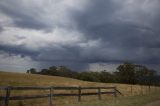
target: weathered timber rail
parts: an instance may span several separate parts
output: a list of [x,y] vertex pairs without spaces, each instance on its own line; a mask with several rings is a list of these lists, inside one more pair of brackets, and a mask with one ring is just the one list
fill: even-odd
[[[53,106],[52,99],[53,97],[64,96],[77,96],[79,102],[81,101],[81,97],[83,96],[98,95],[99,100],[101,100],[102,97],[100,96],[103,94],[113,94],[115,98],[116,96],[117,98],[117,93],[121,95],[123,94],[118,90],[117,89],[116,87],[79,87],[81,86],[77,87],[57,87],[53,86],[47,87],[28,87],[30,86],[24,87],[18,87],[8,86],[6,87],[0,87],[0,90],[4,90],[5,92],[5,96],[0,96],[0,101],[4,101],[4,106],[9,106],[9,101],[12,100],[21,100],[30,99],[47,98],[48,96],[49,100],[49,106]],[[49,93],[47,94],[31,95],[16,96],[12,96],[10,95],[12,90],[18,90],[16,91],[23,90],[49,90]],[[53,92],[57,90],[76,90],[79,92],[75,93],[55,93]],[[82,90],[97,90],[97,92],[94,92],[82,93]],[[101,90],[105,90],[106,89],[110,89],[113,91],[105,91],[105,92]]]

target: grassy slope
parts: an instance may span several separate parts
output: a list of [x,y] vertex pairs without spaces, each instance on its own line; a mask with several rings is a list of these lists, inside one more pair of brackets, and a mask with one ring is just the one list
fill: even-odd
[[[131,95],[131,85],[123,84],[101,83],[90,82],[84,81],[68,78],[52,76],[38,75],[29,74],[15,73],[4,72],[0,72],[0,86],[116,86],[127,98]],[[138,85],[134,85],[132,88],[133,88],[133,92],[132,95],[135,94],[133,95],[143,94],[148,92],[148,87],[144,86],[142,87],[143,89],[143,91],[142,91],[140,86]],[[56,101],[60,103],[62,103],[61,99],[62,100],[66,103],[65,104],[69,103],[69,104],[71,103],[67,101],[73,100],[73,98],[67,100],[66,98],[60,98],[59,100],[59,97]],[[97,100],[97,98],[91,97],[88,98],[84,97],[84,101],[87,100],[89,101],[89,99],[94,100],[94,99]],[[21,94],[26,94],[26,92],[22,92],[18,93],[17,92],[13,92],[12,95]],[[32,94],[38,92],[32,91],[27,91],[30,93],[32,92]],[[153,86],[151,90],[152,91],[156,90],[155,86],[154,88]],[[105,104],[102,102],[101,102],[101,103]],[[41,93],[43,93],[42,91]],[[65,101],[63,100],[65,99]],[[85,105],[84,103],[83,105]]]
[[[78,105],[83,106],[149,106],[151,105],[146,105],[152,103],[153,101],[159,101],[160,99],[160,95],[159,95],[160,93],[153,93],[151,94],[139,95],[135,96],[123,97],[114,98],[110,99],[104,99],[101,101],[93,101],[89,103],[90,102],[83,102],[79,103]],[[153,106],[160,106],[160,104],[159,104],[160,102],[157,102],[155,103],[157,104]],[[78,104],[76,104],[71,105],[63,105],[66,106],[78,106],[76,105]]]

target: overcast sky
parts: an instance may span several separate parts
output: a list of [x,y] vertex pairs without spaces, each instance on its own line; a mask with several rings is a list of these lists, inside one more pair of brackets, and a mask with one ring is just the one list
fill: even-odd
[[31,67],[40,68],[48,67],[54,65],[64,65],[69,67],[74,70],[92,70],[103,69],[112,70],[116,69],[116,66],[126,61],[137,64],[143,64],[156,69],[160,69],[159,64],[160,66],[160,0],[0,0],[0,70],[23,72]]

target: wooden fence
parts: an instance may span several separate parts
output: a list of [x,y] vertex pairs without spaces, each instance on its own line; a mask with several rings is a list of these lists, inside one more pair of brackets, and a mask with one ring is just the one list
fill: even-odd
[[[98,95],[99,100],[101,100],[101,95],[104,94],[112,94],[116,97],[117,97],[117,93],[121,95],[123,94],[115,88],[117,87],[53,87],[55,86],[47,87],[18,87],[8,86],[6,87],[0,87],[0,90],[4,90],[5,92],[5,96],[0,96],[0,101],[4,101],[4,106],[9,106],[9,101],[12,100],[21,100],[30,99],[47,98],[48,96],[49,100],[49,106],[53,106],[52,99],[53,97],[64,96],[77,96],[77,98],[79,102],[81,101],[81,97],[84,96],[94,95]],[[12,90],[49,90],[49,93],[47,94],[32,95],[28,96],[12,96],[10,95]],[[79,92],[75,93],[54,93],[55,90],[76,90]],[[97,92],[86,93],[82,93],[82,90],[97,90]],[[101,90],[105,90],[103,89],[112,89],[112,91],[105,91],[105,92]]]

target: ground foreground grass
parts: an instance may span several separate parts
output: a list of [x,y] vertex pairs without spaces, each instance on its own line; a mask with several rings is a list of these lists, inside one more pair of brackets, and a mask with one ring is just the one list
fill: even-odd
[[[90,96],[82,97],[82,102],[80,103],[77,102],[77,97],[57,97],[53,98],[53,103],[54,101],[55,106],[108,106],[142,106],[140,105],[145,104],[148,102],[153,101],[159,99],[159,96],[157,92],[160,90],[158,87],[153,87],[153,85],[149,91],[148,86],[132,85],[124,84],[104,83],[99,83],[83,81],[74,79],[61,77],[53,76],[38,75],[28,74],[14,73],[4,72],[0,72],[0,86],[85,86],[116,86],[118,90],[122,92],[124,96],[123,97],[119,95],[118,98],[114,98],[113,95],[105,95],[101,96],[103,97],[102,101],[98,101],[97,96]],[[10,106],[47,106],[48,102],[48,98],[44,99],[27,100],[21,101],[12,101],[10,102]],[[42,91],[12,91],[11,94],[12,96],[19,95],[25,95],[44,94],[49,92],[45,91],[41,90]],[[77,91],[69,91],[64,90],[60,91],[56,91],[57,93],[60,92],[67,92],[71,93]],[[4,93],[1,89],[0,94],[0,95],[4,95]]]
[[[84,102],[78,103],[79,104],[67,105],[62,105],[65,106],[151,106],[146,104],[148,104],[152,102],[160,100],[160,93],[153,93],[151,94],[139,95],[135,96],[123,97],[114,98],[110,99],[107,99],[100,101]],[[156,106],[160,106],[160,104],[156,104]]]

